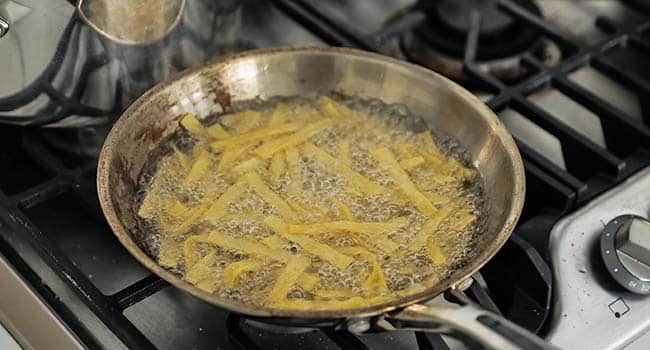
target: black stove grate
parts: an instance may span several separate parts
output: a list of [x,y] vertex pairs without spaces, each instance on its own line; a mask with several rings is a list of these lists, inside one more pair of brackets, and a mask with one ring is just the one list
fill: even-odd
[[[128,257],[102,264],[121,272],[131,263],[136,274],[123,281],[99,281],[91,273],[84,259],[92,261],[94,248],[122,251],[101,217],[94,195],[95,162],[91,160],[70,166],[31,136],[35,131],[4,126],[0,130],[0,160],[7,165],[18,158],[22,173],[41,175],[8,180],[0,174],[0,250],[89,348],[119,348],[122,343],[131,348],[148,349],[160,346],[159,339],[165,339],[164,331],[193,335],[192,341],[207,344],[229,339],[231,346],[248,349],[262,348],[263,334],[250,328],[241,316],[229,314],[175,291],[157,277],[146,272]],[[600,17],[596,23],[610,34],[606,40],[596,46],[586,47],[567,39],[542,20],[509,1],[500,1],[502,10],[536,28],[561,46],[566,55],[557,66],[548,69],[531,54],[521,58],[535,73],[511,86],[479,70],[474,61],[478,36],[475,30],[470,30],[464,61],[464,72],[495,95],[487,103],[496,111],[512,108],[521,112],[561,140],[569,170],[559,168],[522,142],[518,142],[524,159],[529,190],[526,215],[518,229],[519,233],[538,248],[543,246],[550,227],[558,216],[576,207],[650,163],[650,132],[646,126],[633,121],[621,111],[570,81],[566,75],[582,66],[593,65],[644,97],[650,96],[650,81],[611,62],[608,55],[616,50],[631,49],[649,54],[650,18],[632,28],[619,25]],[[486,308],[501,312],[531,330],[538,331],[548,311],[550,298],[550,271],[537,252],[523,239],[514,235],[506,247],[485,267],[468,293]],[[423,16],[416,12],[382,32],[371,36],[359,34],[343,23],[325,16],[304,0],[273,0],[275,5],[328,43],[379,51],[382,42],[422,22]],[[608,149],[601,148],[527,100],[527,96],[540,87],[555,87],[596,114],[603,123]],[[69,222],[58,204],[63,197],[77,204],[72,214],[87,218],[86,245],[77,246],[65,238],[66,225],[81,225],[81,219]],[[343,348],[374,348],[366,338],[346,332],[324,329],[315,332],[322,343]],[[411,339],[419,349],[448,349],[439,335],[418,333]],[[196,310],[197,305],[204,312],[189,319],[166,320],[163,313]],[[17,191],[8,192],[3,181],[29,181]],[[169,328],[150,332],[151,323],[167,321]],[[164,308],[165,292],[175,301],[174,308]],[[646,124],[650,118],[650,106],[643,99]],[[507,280],[508,291],[496,290],[503,279]],[[512,273],[495,281],[495,275],[505,270]],[[472,25],[476,28],[481,18],[477,14]]]

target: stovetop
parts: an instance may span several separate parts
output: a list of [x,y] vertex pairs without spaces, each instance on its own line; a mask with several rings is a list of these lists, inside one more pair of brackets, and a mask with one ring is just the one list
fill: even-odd
[[[561,219],[650,164],[650,104],[650,79],[646,63],[650,56],[650,9],[641,1],[536,1],[500,1],[497,20],[465,11],[460,14],[406,0],[320,2],[309,0],[243,1],[238,5],[210,8],[207,1],[195,0],[187,15],[191,23],[202,23],[201,10],[209,7],[216,15],[208,19],[212,29],[208,33],[195,28],[179,30],[178,42],[185,42],[195,60],[181,57],[161,75],[133,70],[75,16],[73,6],[65,1],[8,1],[14,22],[7,37],[0,39],[0,52],[10,52],[10,59],[0,69],[0,121],[0,162],[6,171],[0,172],[0,253],[76,339],[89,348],[193,348],[197,349],[220,348],[389,348],[458,349],[458,343],[438,335],[408,332],[358,335],[332,329],[270,329],[254,325],[239,315],[228,313],[167,285],[131,258],[114,237],[103,218],[97,202],[95,184],[96,155],[109,125],[135,96],[159,78],[223,54],[245,49],[287,45],[340,45],[372,50],[442,70],[478,95],[500,116],[517,141],[526,166],[527,192],[524,212],[512,239],[478,275],[467,293],[482,305],[545,337],[563,320],[553,316],[559,293],[552,293],[554,258],[548,244],[552,226]],[[486,48],[511,39],[505,56]],[[48,35],[38,31],[38,18],[47,18]],[[435,19],[456,18],[452,23],[429,23]],[[534,38],[528,42],[516,36],[524,31]]]

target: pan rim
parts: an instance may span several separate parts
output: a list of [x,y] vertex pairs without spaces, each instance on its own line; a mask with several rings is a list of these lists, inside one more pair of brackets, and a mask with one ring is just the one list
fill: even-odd
[[[153,87],[131,104],[113,126],[106,138],[100,152],[97,170],[97,186],[100,205],[106,219],[114,234],[129,253],[148,269],[171,284],[213,305],[232,311],[257,317],[285,317],[318,320],[373,316],[431,299],[448,289],[454,287],[469,277],[481,268],[500,250],[512,233],[521,213],[525,196],[525,179],[523,163],[517,147],[511,135],[493,112],[475,96],[454,82],[433,71],[405,61],[366,51],[348,48],[303,46],[292,46],[279,48],[252,50],[217,59],[198,67],[183,72]],[[113,199],[108,187],[110,166],[109,162],[116,153],[115,136],[124,132],[126,121],[136,116],[140,107],[148,101],[150,97],[170,86],[178,80],[191,75],[204,69],[208,66],[221,66],[254,56],[284,54],[290,53],[341,54],[374,61],[409,70],[433,80],[440,81],[456,95],[476,109],[486,122],[493,133],[503,144],[513,164],[513,197],[511,209],[505,214],[506,219],[492,246],[468,261],[466,266],[452,273],[449,277],[417,293],[365,308],[333,310],[297,310],[247,306],[242,303],[232,301],[201,290],[161,266],[141,249],[130,236],[112,205]]]

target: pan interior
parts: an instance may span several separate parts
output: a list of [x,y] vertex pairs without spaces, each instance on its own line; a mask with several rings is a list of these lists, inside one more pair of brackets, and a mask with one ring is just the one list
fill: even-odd
[[[461,88],[438,75],[413,66],[374,55],[351,50],[335,49],[286,49],[282,50],[249,53],[187,73],[181,78],[157,87],[135,102],[110,132],[101,155],[98,173],[100,200],[110,225],[128,250],[146,266],[175,285],[215,304],[243,313],[261,316],[298,316],[308,318],[335,318],[360,313],[374,313],[432,297],[472,273],[496,252],[509,236],[520,211],[523,198],[523,168],[512,139],[489,109]],[[428,127],[442,135],[457,140],[467,151],[470,162],[476,166],[484,180],[486,204],[486,218],[484,227],[466,264],[445,279],[425,290],[384,304],[361,310],[291,311],[248,307],[201,291],[162,268],[139,247],[147,238],[146,232],[139,229],[136,217],[139,181],[153,152],[176,131],[179,119],[188,111],[202,117],[219,112],[238,102],[276,97],[302,95],[305,91],[316,94],[340,93],[344,95],[378,99],[388,104],[403,104],[413,113],[423,118]]]

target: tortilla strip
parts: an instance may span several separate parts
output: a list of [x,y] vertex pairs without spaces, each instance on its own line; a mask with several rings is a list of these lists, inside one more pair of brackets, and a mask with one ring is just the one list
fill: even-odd
[[196,117],[190,113],[186,113],[180,121],[181,126],[192,134],[196,136],[203,136],[207,133],[204,127]]
[[442,221],[450,215],[450,213],[457,207],[454,205],[448,204],[431,217],[424,223],[419,231],[416,235],[414,239],[409,243],[408,247],[410,251],[416,252],[420,250],[426,243],[429,238],[430,237],[435,234],[435,233]]
[[274,154],[283,150],[294,147],[305,142],[310,138],[325,129],[329,127],[334,123],[334,119],[322,119],[322,120],[308,124],[305,127],[293,134],[269,141],[263,144],[255,150],[256,154],[263,159],[269,158]]
[[195,244],[200,243],[207,243],[208,235],[202,234],[204,235],[197,235],[191,236],[184,241],[182,249],[185,267],[185,271],[189,271],[200,259],[196,256],[197,254],[194,248]]
[[476,216],[470,213],[466,212],[461,212],[458,219],[454,221],[454,223],[452,227],[455,231],[461,231],[465,229],[465,228],[476,220]]
[[248,172],[255,171],[260,168],[264,168],[264,162],[259,159],[255,157],[242,162],[231,169],[231,173],[236,176],[240,176],[240,175]]
[[284,174],[286,167],[286,162],[285,164],[284,154],[280,152],[273,155],[271,162],[269,166],[269,177],[273,183],[278,183],[280,178]]
[[284,300],[287,294],[296,283],[298,279],[310,264],[310,260],[304,257],[297,256],[291,258],[287,263],[284,269],[278,278],[269,295],[269,299],[273,302],[278,302]]
[[179,241],[179,237],[168,236],[163,234],[160,238],[160,243],[158,255],[157,260],[160,265],[167,267],[174,268],[178,268],[178,265],[182,257],[182,248],[183,242]]
[[400,166],[406,171],[410,171],[425,163],[425,159],[421,156],[416,156],[418,157],[414,157],[406,159],[400,162]]
[[229,187],[212,205],[205,217],[212,220],[216,220],[224,216],[228,213],[228,210],[230,203],[238,199],[244,195],[246,188],[246,181],[242,179],[237,182]]
[[231,166],[236,162],[236,160],[248,151],[249,151],[252,146],[241,146],[236,144],[226,148],[224,152],[221,155],[219,163],[217,167],[217,171],[224,172],[228,171]]
[[187,271],[186,277],[187,281],[195,285],[200,289],[210,293],[214,292],[217,288],[219,284],[219,281],[213,267],[212,267],[216,261],[216,252],[211,252],[194,265],[191,269]]
[[206,131],[208,135],[217,140],[219,140],[226,139],[231,137],[231,134],[228,132],[217,122],[207,128]]
[[388,287],[382,270],[376,255],[361,247],[343,247],[342,251],[350,255],[356,255],[360,256],[367,261],[372,270],[364,283],[364,291],[372,293],[381,293],[388,292]]
[[279,235],[288,240],[296,243],[302,247],[302,249],[311,254],[317,256],[323,260],[327,261],[341,269],[347,268],[355,259],[340,253],[334,249],[324,244],[318,242],[307,237],[291,235],[287,233],[287,225],[280,219],[276,217],[270,216],[263,220],[265,224],[272,229]]
[[408,198],[412,201],[416,208],[424,214],[428,216],[434,215],[438,211],[428,198],[424,194],[420,192],[416,186],[411,180],[406,172],[402,169],[392,153],[388,148],[383,147],[371,151],[372,154],[385,169],[393,180],[395,184],[404,194]]
[[300,157],[297,149],[293,148],[285,150],[287,164],[288,168],[289,174],[291,181],[289,184],[287,191],[290,196],[296,198],[300,198],[302,195],[302,173],[300,165]]
[[176,235],[188,232],[194,225],[201,221],[204,214],[209,208],[210,204],[206,202],[196,207],[190,208],[185,219],[179,224],[171,227],[166,227],[165,233],[172,235]]
[[210,148],[215,152],[219,152],[229,147],[234,147],[246,145],[269,137],[293,132],[302,128],[304,124],[300,122],[294,122],[285,124],[272,126],[261,129],[214,142],[210,144]]
[[211,153],[205,150],[202,150],[194,161],[188,173],[184,179],[184,184],[190,184],[198,180],[203,177],[207,174],[210,167],[213,163],[213,159]]
[[355,218],[353,214],[347,205],[341,201],[333,197],[332,201],[337,208],[341,215],[345,220],[351,221],[355,221]]
[[339,160],[333,157],[326,152],[311,143],[306,143],[303,147],[305,153],[313,155],[318,161],[324,164],[329,171],[337,173],[346,178],[350,186],[358,188],[362,191],[369,194],[382,194],[385,190],[383,187],[373,182],[357,172],[353,170]]
[[288,119],[289,108],[288,107],[285,103],[278,103],[276,107],[272,113],[269,122],[269,126],[273,126],[285,123]]
[[223,248],[241,251],[247,254],[251,257],[256,257],[260,256],[274,260],[286,262],[293,257],[291,254],[285,251],[277,249],[272,249],[259,242],[258,241],[246,238],[234,238],[215,231],[210,233],[205,241],[209,243]]
[[267,186],[259,175],[254,172],[250,172],[244,175],[244,177],[249,186],[266,202],[274,206],[282,217],[289,220],[296,220],[297,216],[291,207],[277,194],[267,187]]
[[238,116],[243,121],[237,125],[238,132],[246,132],[253,129],[257,127],[261,120],[262,113],[258,111],[252,110],[246,110],[241,112],[233,114]]
[[265,262],[260,260],[254,259],[247,259],[235,262],[226,267],[223,272],[223,278],[226,284],[230,287],[236,287],[240,275],[241,275],[247,272],[255,270],[263,266]]
[[407,217],[398,217],[386,222],[365,222],[343,221],[336,221],[314,224],[288,225],[288,233],[293,234],[306,234],[311,235],[329,233],[327,232],[345,231],[372,234],[376,234],[394,231],[403,226],[407,225],[409,221]]
[[435,265],[444,266],[448,264],[447,259],[439,245],[435,241],[433,237],[429,237],[427,244],[427,251],[431,260]]
[[344,164],[349,166],[352,163],[350,159],[350,140],[346,138],[339,143],[339,148],[337,158]]
[[312,291],[317,286],[320,281],[320,278],[316,275],[312,273],[304,272],[303,273],[299,278],[297,282],[298,286],[305,291]]
[[319,109],[324,112],[325,115],[333,118],[340,119],[353,116],[354,112],[351,109],[344,105],[335,101],[330,98],[322,95],[319,99]]
[[190,166],[188,157],[177,148],[177,146],[172,144],[172,148],[182,168],[187,168]]

